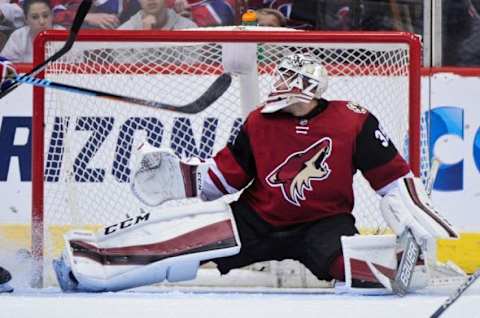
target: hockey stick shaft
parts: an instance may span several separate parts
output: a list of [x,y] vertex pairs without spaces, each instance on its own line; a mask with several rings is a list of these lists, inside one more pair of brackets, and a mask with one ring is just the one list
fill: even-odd
[[37,78],[28,76],[16,76],[15,80],[21,83],[25,83],[40,87],[56,89],[88,96],[92,96],[102,98],[140,105],[153,108],[166,110],[189,114],[195,114],[201,112],[215,102],[220,97],[221,97],[230,86],[232,79],[230,74],[224,73],[216,79],[202,95],[194,101],[185,105],[173,105],[160,102],[110,93],[97,90],[79,87],[50,81],[50,80]]
[[[92,4],[92,0],[83,0],[79,6],[70,30],[69,35],[63,47],[54,54],[44,61],[35,67],[28,73],[19,77],[35,77],[41,72],[52,62],[58,59],[68,52],[72,47],[76,39],[78,33],[82,25],[86,15],[89,11]],[[24,82],[20,81],[16,81],[10,86],[6,89],[0,93],[0,99],[7,95]]]
[[431,196],[431,195],[436,178],[441,164],[440,160],[435,157],[432,160],[429,176],[429,178],[427,180],[425,187],[425,189],[428,195]]
[[480,276],[480,270],[477,270],[476,272],[469,277],[467,279],[463,284],[459,286],[451,296],[429,317],[432,318],[438,318],[467,290],[469,286],[473,285],[473,284]]

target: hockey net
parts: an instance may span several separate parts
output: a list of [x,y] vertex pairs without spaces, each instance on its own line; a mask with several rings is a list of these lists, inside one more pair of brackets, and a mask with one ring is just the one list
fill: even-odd
[[[157,147],[169,147],[182,158],[195,157],[203,159],[211,157],[235,136],[245,115],[264,99],[270,89],[273,67],[283,55],[295,52],[308,52],[316,56],[328,69],[331,78],[325,98],[352,100],[367,108],[379,118],[388,134],[399,150],[410,162],[415,173],[425,175],[428,168],[426,140],[420,129],[419,89],[420,47],[418,37],[403,33],[353,33],[218,31],[145,32],[144,31],[81,32],[74,47],[63,57],[50,65],[43,74],[44,78],[57,82],[177,105],[184,105],[198,98],[220,74],[230,67],[223,64],[226,54],[255,50],[254,58],[244,55],[254,67],[241,74],[234,74],[232,85],[223,96],[202,113],[188,115],[56,90],[34,88],[34,137],[32,249],[39,265],[39,274],[48,286],[54,282],[50,264],[52,257],[58,257],[63,246],[63,233],[71,228],[97,229],[149,209],[132,196],[129,187],[136,147],[144,140]],[[239,278],[243,283],[273,286],[302,287],[319,286],[307,271],[296,263],[269,262],[252,266],[244,270]],[[378,198],[358,173],[355,178],[355,214],[358,228],[365,233],[384,233],[388,230],[379,213]],[[35,44],[35,63],[41,62],[60,48],[69,33],[62,31],[46,32]],[[237,285],[239,281],[228,276],[221,280],[226,284]],[[217,284],[207,276],[200,279],[202,284]],[[167,205],[189,204],[185,200]],[[350,124],[339,122],[338,126]]]

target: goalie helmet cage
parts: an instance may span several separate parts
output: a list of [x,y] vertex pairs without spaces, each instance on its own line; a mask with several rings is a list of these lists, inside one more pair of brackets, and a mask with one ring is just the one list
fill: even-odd
[[[62,234],[70,228],[94,229],[111,224],[148,209],[131,195],[128,184],[133,163],[137,158],[134,150],[140,141],[146,140],[155,146],[169,147],[182,157],[196,156],[203,159],[213,155],[235,136],[245,114],[269,93],[274,65],[287,53],[298,52],[314,54],[325,66],[331,78],[325,98],[351,100],[367,108],[379,118],[388,134],[401,153],[408,159],[415,174],[425,176],[428,169],[428,149],[424,130],[420,130],[420,42],[418,37],[410,33],[390,32],[218,31],[96,31],[81,31],[73,48],[59,60],[50,64],[40,76],[57,82],[179,105],[187,104],[201,95],[218,76],[226,71],[237,71],[230,87],[221,97],[203,112],[193,115],[188,115],[93,97],[38,87],[34,88],[32,190],[32,252],[37,262],[34,285],[50,284],[54,279],[50,267],[51,259],[60,255],[63,244]],[[354,188],[356,199],[354,211],[360,231],[382,233],[387,229],[379,212],[378,199],[364,178],[356,174]],[[35,41],[34,64],[40,63],[64,42],[69,32],[55,30],[41,33]],[[170,202],[166,206],[186,204],[189,200]],[[277,273],[282,272],[281,265],[275,265]]]

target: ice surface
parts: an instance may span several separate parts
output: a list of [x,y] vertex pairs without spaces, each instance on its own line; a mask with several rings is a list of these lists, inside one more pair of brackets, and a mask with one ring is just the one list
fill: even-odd
[[[366,296],[336,295],[327,290],[323,292],[302,290],[297,291],[265,289],[241,289],[237,290],[212,288],[195,289],[181,288],[162,288],[150,287],[125,292],[92,294],[63,294],[56,288],[38,290],[27,288],[18,289],[12,294],[0,294],[0,318],[27,318],[37,317],[56,318],[93,318],[97,317],[138,318],[150,317],[161,318],[213,317],[230,318],[270,317],[281,318],[332,317],[337,318],[358,317],[406,318],[429,317],[447,297],[445,294],[414,294],[401,298],[394,296]],[[480,293],[475,289],[468,292],[447,310],[442,317],[466,317],[471,318],[480,317]]]
[[[293,318],[363,318],[428,318],[449,296],[452,290],[425,290],[402,298],[395,296],[361,296],[342,294],[334,294],[334,289],[303,289],[204,287],[145,287],[119,293],[77,294],[64,294],[57,288],[33,289],[29,287],[26,273],[30,268],[22,255],[7,255],[1,253],[0,262],[13,273],[12,285],[16,288],[13,294],[0,294],[0,318],[159,318]],[[480,279],[440,317],[445,318],[480,318]]]

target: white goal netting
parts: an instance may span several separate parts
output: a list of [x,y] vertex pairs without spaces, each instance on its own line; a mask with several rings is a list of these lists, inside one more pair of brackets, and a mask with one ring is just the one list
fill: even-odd
[[[36,141],[36,151],[44,152],[43,160],[34,171],[34,203],[34,233],[35,252],[43,251],[44,264],[50,264],[51,257],[58,257],[62,247],[62,234],[71,227],[94,229],[149,209],[141,204],[130,192],[129,183],[137,145],[145,140],[156,147],[168,147],[181,157],[209,158],[235,136],[245,114],[269,93],[273,68],[282,56],[294,52],[308,52],[318,57],[330,72],[330,83],[325,98],[352,100],[367,108],[378,117],[397,148],[425,175],[428,166],[425,139],[418,127],[409,128],[412,122],[412,116],[417,116],[418,100],[412,100],[416,89],[412,76],[419,76],[418,65],[412,65],[412,57],[420,52],[412,51],[411,40],[404,34],[391,34],[383,38],[378,36],[293,32],[282,32],[282,37],[272,32],[241,32],[235,35],[224,32],[195,31],[182,33],[182,40],[173,32],[168,35],[111,31],[107,33],[99,32],[85,33],[65,56],[50,65],[45,72],[45,78],[56,82],[177,105],[185,105],[199,97],[224,70],[225,46],[241,55],[243,49],[255,47],[256,55],[250,62],[253,66],[252,71],[234,75],[232,85],[218,100],[202,113],[188,115],[51,89],[36,94],[36,122],[41,121],[44,128],[35,130],[35,134],[43,134]],[[354,188],[356,196],[355,213],[358,228],[364,232],[383,233],[386,227],[378,211],[378,199],[361,175],[357,175]],[[268,276],[267,283],[273,285],[308,287],[305,277],[305,269],[288,264],[269,263],[255,266]],[[48,58],[63,44],[61,37],[49,38],[47,33],[42,53]],[[423,146],[415,153],[410,153],[408,145],[412,140]],[[44,270],[47,284],[53,281],[49,265]],[[190,203],[185,201],[168,203],[174,205]]]

